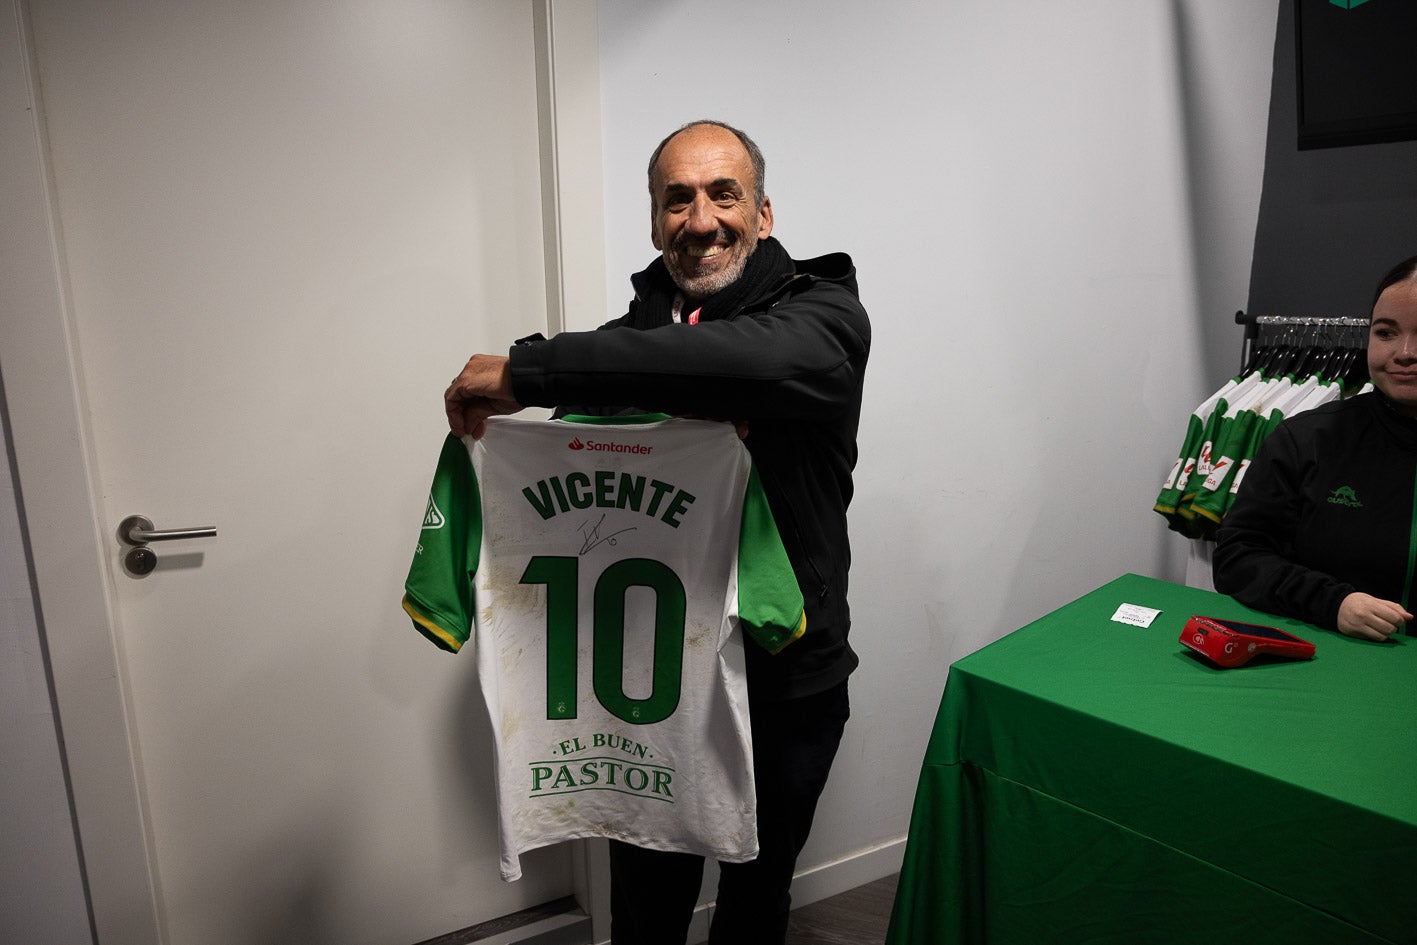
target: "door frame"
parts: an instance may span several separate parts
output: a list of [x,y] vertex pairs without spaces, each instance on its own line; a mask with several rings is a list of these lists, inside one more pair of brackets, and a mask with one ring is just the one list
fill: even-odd
[[[599,64],[598,3],[581,0],[536,0],[533,6],[539,123],[548,338],[561,330],[590,330],[605,322],[606,269]],[[610,941],[610,897],[608,848],[604,841],[573,842],[573,885],[578,904],[591,918],[593,943]]]
[[[94,934],[103,945],[160,945],[167,941],[131,697],[117,597],[117,539],[107,529],[74,314],[29,9],[25,0],[11,0],[0,9],[0,213],[6,221],[0,236],[0,371],[5,381],[18,479],[16,484],[33,564],[37,618],[49,649],[55,706],[62,728],[77,839]],[[603,321],[605,253],[602,197],[597,7],[582,0],[535,0],[534,12],[549,335],[567,325],[586,328]],[[592,918],[594,941],[608,940],[608,879],[598,847],[582,843],[573,855],[576,896]]]
[[6,220],[0,269],[0,368],[5,378],[18,480],[36,587],[36,617],[50,653],[55,708],[62,727],[77,838],[94,931],[104,945],[145,945],[163,941],[157,878],[152,857],[131,702],[108,555],[85,392],[34,45],[27,3],[11,0],[0,19],[3,112],[0,116],[0,211]]

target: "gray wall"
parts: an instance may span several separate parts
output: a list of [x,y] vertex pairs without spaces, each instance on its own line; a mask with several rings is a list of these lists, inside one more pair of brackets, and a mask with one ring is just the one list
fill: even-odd
[[1417,253],[1417,140],[1306,151],[1297,150],[1296,72],[1293,4],[1281,2],[1273,56],[1273,82],[1263,185],[1247,311],[1259,315],[1322,315],[1367,316],[1375,285],[1393,264]]
[[[857,861],[874,871],[898,858],[920,759],[949,663],[1126,570],[1180,580],[1185,549],[1150,509],[1190,411],[1233,366],[1239,335],[1230,317],[1246,298],[1263,161],[1276,1],[1243,5],[1224,0],[1008,0],[904,0],[889,11],[843,0],[724,1],[710,17],[684,0],[603,0],[600,21],[607,311],[618,314],[628,295],[626,276],[650,259],[643,164],[654,143],[674,124],[710,114],[743,125],[765,147],[779,236],[798,257],[843,249],[855,255],[876,334],[862,433],[854,527],[856,642],[864,663],[853,684],[854,718],[804,866],[823,873]],[[3,803],[31,814],[35,791],[16,800],[7,782]],[[26,883],[23,894],[42,901],[52,890]],[[30,690],[36,712],[48,704],[46,692]],[[29,626],[7,613],[6,635]]]
[[853,718],[803,866],[811,871],[865,858],[903,835],[925,742],[950,662],[1127,571],[1182,580],[1186,547],[1151,509],[1192,410],[1234,366],[1239,346],[1232,313],[1244,305],[1262,168],[1276,4],[1222,0],[905,2],[873,7],[843,0],[772,3],[724,0],[707,19],[698,4],[660,0],[617,0],[600,6],[602,124],[606,183],[607,308],[618,315],[628,296],[626,276],[652,258],[643,164],[662,134],[688,119],[716,117],[741,125],[766,154],[778,236],[798,258],[842,249],[854,255],[875,335],[861,434],[853,528],[853,640],[863,664],[853,681]]
[[[25,0],[0,18],[0,346],[16,456],[94,918],[102,943],[221,943],[418,942],[571,892],[573,859],[564,847],[529,853],[527,877],[511,885],[499,878],[490,735],[471,657],[456,660],[421,641],[398,604],[437,448],[447,430],[436,397],[466,355],[545,326],[533,3],[522,0],[389,3]],[[67,847],[65,790],[11,759],[7,739],[0,806],[58,856]],[[138,509],[168,523],[215,523],[221,538],[161,552],[160,571],[141,583],[121,570],[117,520]],[[26,912],[86,922],[85,909],[7,839],[2,886]],[[43,671],[29,662],[29,687],[7,686],[58,757]],[[4,620],[4,639],[36,639],[19,611]],[[17,568],[19,601],[29,601],[29,575]],[[0,942],[39,942],[35,934],[0,935]]]
[[92,940],[55,718],[46,670],[45,650],[36,614],[12,468],[8,414],[2,384],[0,387],[0,520],[0,720],[0,808],[6,813],[0,821],[0,941],[36,945],[75,945]]

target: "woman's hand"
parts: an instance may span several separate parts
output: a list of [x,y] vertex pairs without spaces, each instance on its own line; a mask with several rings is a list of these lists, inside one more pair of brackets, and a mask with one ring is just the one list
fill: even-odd
[[1407,622],[1414,619],[1414,615],[1404,610],[1399,604],[1354,591],[1342,600],[1338,614],[1337,625],[1340,632],[1347,636],[1375,641],[1385,641],[1392,635],[1401,631]]

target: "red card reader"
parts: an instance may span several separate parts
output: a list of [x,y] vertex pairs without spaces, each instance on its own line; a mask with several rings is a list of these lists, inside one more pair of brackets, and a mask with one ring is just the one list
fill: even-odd
[[1277,628],[1202,616],[1191,616],[1180,635],[1180,642],[1224,669],[1241,666],[1258,653],[1294,659],[1311,659],[1316,649],[1314,644]]

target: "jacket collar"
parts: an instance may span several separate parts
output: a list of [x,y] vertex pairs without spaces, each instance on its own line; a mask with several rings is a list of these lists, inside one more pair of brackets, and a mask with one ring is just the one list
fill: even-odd
[[1374,411],[1380,423],[1391,431],[1403,444],[1412,449],[1417,450],[1417,418],[1410,417],[1400,412],[1387,396],[1375,388],[1371,393],[1374,403]]
[[[836,252],[804,260],[792,259],[793,272],[776,283],[764,297],[769,298],[778,296],[786,288],[804,288],[812,281],[825,281],[843,285],[854,295],[858,294],[857,276],[853,261],[847,253]],[[642,300],[649,298],[655,286],[670,278],[661,256],[657,258],[643,270],[632,275],[631,282],[636,298]],[[806,282],[798,283],[803,277],[808,277]]]

